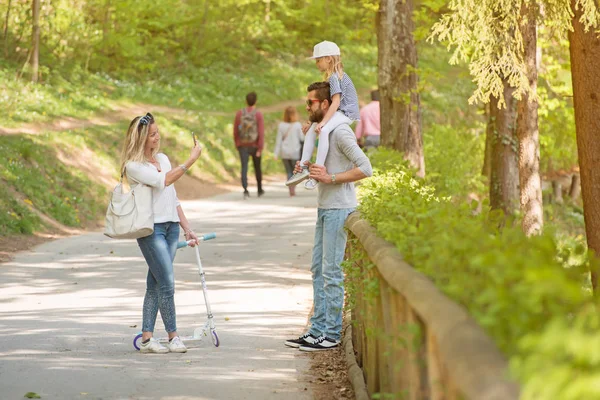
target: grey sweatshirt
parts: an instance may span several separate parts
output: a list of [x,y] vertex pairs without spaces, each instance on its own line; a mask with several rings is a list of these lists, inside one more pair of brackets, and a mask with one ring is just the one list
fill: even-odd
[[[368,177],[372,176],[372,169],[370,161],[360,148],[357,143],[355,135],[351,128],[346,124],[342,124],[330,133],[329,142],[329,150],[325,162],[325,166],[329,174],[338,174],[352,169],[357,167]],[[318,188],[318,208],[329,209],[355,208],[357,205],[356,193],[354,183],[329,184],[319,183]]]

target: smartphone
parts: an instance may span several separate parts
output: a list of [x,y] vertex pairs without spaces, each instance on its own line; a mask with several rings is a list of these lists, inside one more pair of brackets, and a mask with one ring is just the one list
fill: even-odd
[[191,133],[192,135],[194,146],[198,145],[197,144],[197,137],[194,132]]

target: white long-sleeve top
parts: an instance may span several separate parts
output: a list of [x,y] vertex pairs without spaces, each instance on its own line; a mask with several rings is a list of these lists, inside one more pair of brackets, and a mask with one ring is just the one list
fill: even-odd
[[160,165],[161,172],[153,165],[149,163],[143,163],[130,161],[126,163],[125,172],[130,185],[141,183],[152,187],[153,201],[154,223],[173,222],[179,222],[180,220],[177,212],[177,208],[180,204],[173,184],[165,186],[166,174],[172,169],[171,164],[167,156],[162,153],[158,153],[155,157]]
[[[304,135],[302,132],[302,125],[298,122],[289,123],[285,122],[281,122],[279,125],[277,134],[274,154],[282,159],[299,160],[303,142],[304,140]],[[285,141],[283,138],[285,135]]]

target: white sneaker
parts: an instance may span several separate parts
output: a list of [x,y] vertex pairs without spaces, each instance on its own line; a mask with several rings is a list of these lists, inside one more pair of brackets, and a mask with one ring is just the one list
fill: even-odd
[[301,172],[294,174],[291,178],[286,181],[286,186],[291,186],[296,185],[304,180],[308,179],[309,175],[309,172],[307,168],[303,168]]
[[140,346],[140,352],[143,353],[154,353],[161,354],[168,353],[169,349],[162,345],[159,341],[154,338],[152,338],[146,343],[141,343]]
[[310,178],[304,183],[304,187],[309,190],[312,190],[318,187],[318,182],[314,179]]
[[167,347],[170,352],[179,353],[183,353],[187,352],[187,348],[186,347],[178,335],[171,340],[167,343]]

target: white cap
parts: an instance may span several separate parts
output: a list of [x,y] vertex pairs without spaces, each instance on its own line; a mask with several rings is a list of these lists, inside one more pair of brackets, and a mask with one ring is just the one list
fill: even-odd
[[314,46],[313,55],[310,59],[314,59],[327,56],[337,56],[341,55],[339,47],[333,42],[327,41],[323,41]]

